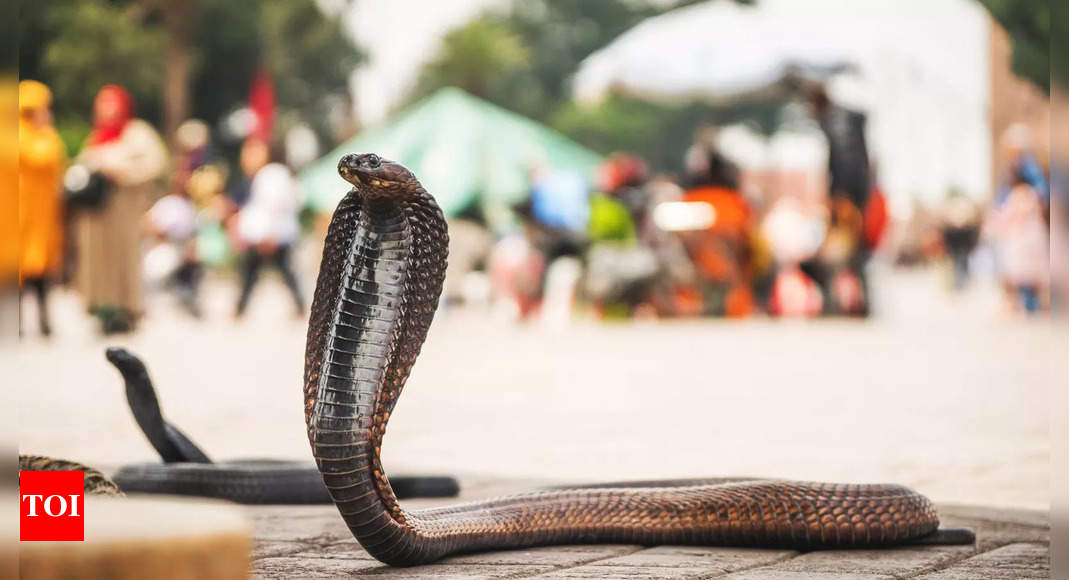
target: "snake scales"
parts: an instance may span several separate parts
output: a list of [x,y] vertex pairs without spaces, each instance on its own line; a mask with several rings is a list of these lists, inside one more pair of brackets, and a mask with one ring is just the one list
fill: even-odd
[[389,565],[403,566],[427,563],[455,553],[556,544],[603,542],[607,543],[721,545],[807,549],[886,546],[923,539],[949,543],[971,542],[968,530],[939,530],[937,513],[929,499],[898,485],[855,485],[762,480],[750,481],[696,480],[548,490],[442,508],[410,511],[400,507],[380,463],[380,447],[388,420],[429,330],[442,287],[447,255],[448,235],[445,220],[433,198],[406,167],[371,154],[343,156],[338,172],[354,186],[338,205],[328,231],[308,329],[304,383],[306,424],[313,453],[326,485],[350,531],[370,554]]

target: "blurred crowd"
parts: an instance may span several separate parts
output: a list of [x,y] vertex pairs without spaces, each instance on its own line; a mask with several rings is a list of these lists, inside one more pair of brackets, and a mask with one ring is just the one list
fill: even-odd
[[1024,124],[1010,124],[998,138],[998,178],[994,197],[988,205],[981,204],[957,192],[951,192],[940,206],[930,209],[918,209],[904,230],[896,258],[900,266],[942,260],[949,265],[949,287],[956,292],[965,290],[972,279],[994,274],[1001,287],[1005,310],[1011,313],[1034,314],[1048,311],[1056,300],[1051,293],[1050,244],[1051,220],[1060,218],[1051,212],[1051,200],[1057,189],[1051,186],[1050,173],[1036,156],[1033,132]]
[[[828,144],[827,185],[818,197],[788,190],[771,194],[746,187],[739,168],[720,150],[716,127],[698,127],[679,176],[651,173],[643,159],[623,152],[608,157],[595,179],[540,165],[530,167],[530,196],[513,208],[515,228],[491,232],[476,210],[451,217],[451,256],[445,298],[448,304],[487,301],[514,319],[567,320],[581,310],[606,318],[703,316],[868,316],[872,303],[866,265],[886,236],[891,217],[866,145],[865,114],[834,104],[818,86],[803,95]],[[67,152],[51,122],[49,88],[29,79],[19,87],[21,286],[38,304],[40,333],[51,333],[47,302],[50,287],[58,281],[75,288],[104,333],[131,332],[145,314],[144,290],[170,291],[191,317],[202,317],[200,287],[206,268],[233,271],[237,298],[231,314],[242,317],[265,265],[277,270],[292,296],[294,316],[302,317],[306,308],[301,272],[294,264],[294,247],[302,238],[303,193],[280,144],[263,132],[246,135],[235,160],[227,160],[213,145],[211,127],[194,119],[180,125],[168,144],[151,124],[138,118],[130,93],[109,84],[98,91],[91,113],[93,131],[79,152]],[[950,195],[925,227],[918,255],[944,257],[952,267],[954,288],[965,288],[979,247],[988,249],[1005,290],[1007,308],[1032,314],[1049,308],[1048,242],[1049,190],[1047,174],[1032,152],[1031,134],[1022,126],[1012,126],[1001,139],[1006,161],[995,197],[987,209],[961,195]]]
[[[885,199],[874,185],[865,142],[863,114],[832,105],[822,90],[814,89],[807,96],[811,111],[819,121],[829,144],[829,185],[826,195],[816,199],[791,191],[770,199],[762,192],[744,190],[739,169],[718,146],[717,127],[699,128],[682,164],[686,170],[680,180],[667,175],[650,175],[643,159],[622,153],[611,156],[601,169],[598,190],[588,196],[577,181],[573,185],[548,171],[535,175],[525,219],[524,241],[501,240],[490,256],[494,294],[512,294],[519,317],[527,317],[542,304],[558,309],[581,298],[605,317],[654,316],[720,316],[738,318],[760,313],[775,316],[868,315],[869,301],[865,270],[869,255],[882,236],[888,219]],[[581,206],[584,211],[572,211],[569,206]]]
[[954,289],[961,290],[969,280],[974,255],[982,241],[997,269],[1008,310],[1030,314],[1048,310],[1051,304],[1049,240],[1051,212],[1051,190],[1049,177],[1034,153],[1034,138],[1028,126],[1015,124],[1008,127],[999,140],[1003,165],[994,201],[986,211],[960,195],[951,195],[942,209],[940,221],[942,247],[952,262]]
[[239,291],[232,315],[242,317],[264,265],[277,267],[292,294],[296,316],[303,316],[306,306],[291,256],[293,246],[300,236],[301,191],[291,170],[282,161],[282,149],[263,135],[250,134],[242,144],[235,172],[213,147],[209,125],[194,119],[181,124],[173,135],[173,154],[154,126],[136,116],[136,106],[127,90],[111,84],[100,89],[93,102],[92,131],[82,149],[71,159],[51,122],[51,91],[39,82],[26,80],[19,86],[20,151],[20,284],[37,299],[38,327],[43,335],[52,333],[47,300],[50,287],[58,281],[69,284],[83,297],[87,313],[97,319],[103,334],[131,332],[145,313],[145,290],[171,291],[190,316],[201,317],[199,290],[205,268],[236,264]]
[[867,274],[870,258],[894,236],[896,247],[884,253],[903,253],[898,263],[907,263],[915,239],[923,239],[924,250],[913,260],[948,264],[955,292],[965,288],[976,263],[986,259],[1003,287],[1007,311],[1029,314],[1045,311],[1050,305],[1048,274],[1049,191],[1047,173],[1034,155],[1031,132],[1022,125],[1012,125],[1001,139],[1002,163],[996,195],[987,208],[953,191],[933,213],[920,212],[901,232],[891,232],[890,209],[867,151],[864,114],[832,102],[821,87],[807,89],[804,99],[827,141],[827,184],[816,197],[799,188],[771,192],[745,186],[738,169],[718,147],[717,127],[701,128],[682,163],[686,170],[680,180],[666,175],[650,175],[642,159],[624,154],[613,155],[602,168],[598,190],[588,195],[580,180],[543,171],[534,175],[531,199],[524,212],[524,234],[503,238],[490,253],[490,277],[495,298],[505,297],[511,312],[521,319],[537,313],[557,319],[581,301],[605,317],[653,316],[796,317],[840,316],[867,317],[872,309],[872,294]]

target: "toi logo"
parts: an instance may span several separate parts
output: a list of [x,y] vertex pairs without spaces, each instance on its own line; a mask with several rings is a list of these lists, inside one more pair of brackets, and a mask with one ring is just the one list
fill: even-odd
[[84,541],[84,473],[80,471],[21,471],[19,476],[20,510],[20,541]]

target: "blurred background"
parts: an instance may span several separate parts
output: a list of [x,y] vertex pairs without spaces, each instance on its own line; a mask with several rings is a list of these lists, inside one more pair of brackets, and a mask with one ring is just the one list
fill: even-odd
[[118,374],[103,359],[105,345],[123,344],[146,359],[167,416],[216,457],[309,458],[301,412],[303,340],[327,222],[348,187],[335,171],[342,153],[374,152],[409,166],[438,200],[450,222],[450,265],[438,316],[387,439],[386,461],[392,469],[558,480],[740,475],[906,483],[939,501],[1048,508],[1047,325],[1052,300],[1048,256],[1051,198],[1060,178],[1050,161],[1049,10],[1046,3],[1006,0],[707,0],[486,0],[462,3],[372,0],[58,0],[20,3],[19,98],[21,324],[19,450],[110,466],[154,458],[128,413]]

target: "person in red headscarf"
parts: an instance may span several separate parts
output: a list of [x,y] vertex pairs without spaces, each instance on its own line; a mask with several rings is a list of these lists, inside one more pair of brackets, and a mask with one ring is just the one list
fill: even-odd
[[150,205],[162,192],[160,182],[166,171],[168,157],[162,138],[150,124],[135,117],[134,101],[126,90],[116,85],[106,85],[100,89],[94,101],[92,134],[76,162],[104,176],[109,184],[108,192],[100,207],[82,210],[75,218],[76,267],[75,284],[85,298],[90,313],[99,318],[104,333],[129,331],[143,312],[141,290],[141,250],[140,237],[142,218]]
[[123,130],[133,117],[134,112],[132,98],[126,90],[116,85],[105,85],[99,92],[94,102],[94,117],[93,130],[89,138],[89,144],[95,146],[116,142],[122,135]]

